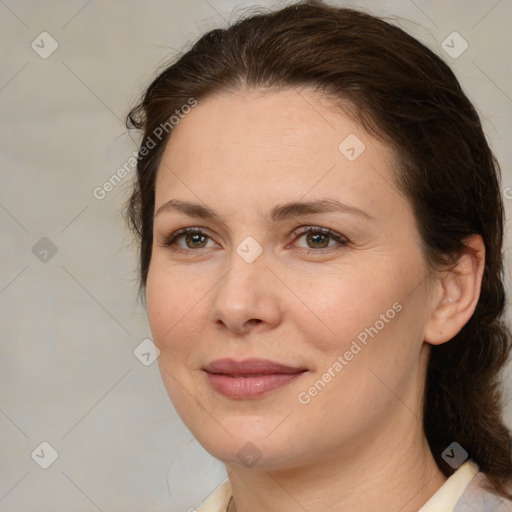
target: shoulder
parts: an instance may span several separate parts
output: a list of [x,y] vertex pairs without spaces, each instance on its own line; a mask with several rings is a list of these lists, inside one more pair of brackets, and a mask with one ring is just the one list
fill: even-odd
[[[478,472],[473,477],[468,484],[452,512],[512,512],[512,501],[504,498],[486,489],[485,485],[488,481],[486,475],[482,472]],[[507,489],[512,493],[512,481]]]

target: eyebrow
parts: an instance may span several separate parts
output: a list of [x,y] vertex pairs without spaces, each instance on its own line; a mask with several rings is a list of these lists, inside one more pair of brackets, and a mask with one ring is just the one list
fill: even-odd
[[[299,216],[311,214],[319,214],[333,212],[341,212],[356,215],[370,221],[376,221],[375,217],[356,207],[348,205],[333,199],[323,199],[312,201],[300,201],[287,203],[275,206],[270,213],[270,217],[273,222],[277,222]],[[171,199],[165,203],[156,210],[155,217],[165,211],[176,211],[187,215],[193,217],[204,219],[221,220],[221,216],[212,209],[204,205],[176,199]]]

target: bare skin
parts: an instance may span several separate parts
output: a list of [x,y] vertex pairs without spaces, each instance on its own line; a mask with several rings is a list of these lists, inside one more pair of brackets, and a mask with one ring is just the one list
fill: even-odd
[[[148,314],[154,340],[162,353],[158,359],[165,387],[180,417],[202,445],[226,465],[234,496],[229,512],[328,510],[341,511],[417,512],[446,480],[435,462],[423,432],[421,403],[430,346],[449,341],[470,318],[478,300],[485,252],[480,236],[472,236],[458,266],[450,272],[433,272],[427,267],[411,205],[393,186],[394,160],[392,151],[314,91],[303,89],[267,93],[260,91],[230,92],[205,99],[174,128],[162,158],[156,179],[154,239],[146,291]],[[289,384],[252,399],[230,399],[211,388],[203,366],[224,356],[236,359],[263,358],[308,370]],[[333,199],[351,207],[340,211],[300,214],[272,221],[271,212],[278,204]],[[215,209],[219,218],[200,218],[164,206],[171,198]],[[250,236],[263,251],[249,264],[237,249]],[[183,235],[167,247],[164,241],[180,228],[199,227],[203,235]],[[309,227],[332,230],[341,239],[320,233],[302,233]],[[239,455],[253,449],[254,465]],[[325,384],[320,391],[309,391],[319,379]],[[352,133],[349,147],[339,145]],[[366,345],[353,346],[367,334]]]

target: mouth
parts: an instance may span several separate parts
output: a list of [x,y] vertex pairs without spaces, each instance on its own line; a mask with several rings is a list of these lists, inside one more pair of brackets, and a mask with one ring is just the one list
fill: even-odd
[[220,359],[210,363],[203,368],[207,375],[209,383],[215,391],[230,398],[246,399],[255,398],[282,387],[298,378],[308,370],[304,368],[291,366],[263,359],[249,359],[237,362],[231,359]]

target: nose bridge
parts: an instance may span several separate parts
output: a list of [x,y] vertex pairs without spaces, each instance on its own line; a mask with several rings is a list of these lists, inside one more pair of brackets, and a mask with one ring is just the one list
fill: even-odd
[[227,262],[228,270],[216,288],[216,294],[218,299],[227,301],[226,306],[234,307],[236,302],[240,302],[239,308],[243,305],[246,307],[255,299],[256,295],[265,294],[265,275],[269,272],[267,268],[267,257],[263,252],[262,248],[258,250],[254,243],[245,239],[237,246],[233,248]]
[[239,332],[244,329],[250,320],[257,320],[269,323],[275,322],[280,314],[276,288],[271,282],[272,274],[268,268],[268,259],[263,249],[253,237],[247,237],[237,246],[233,248],[228,261],[228,268],[214,290],[213,319],[216,323],[220,321],[228,327]]

